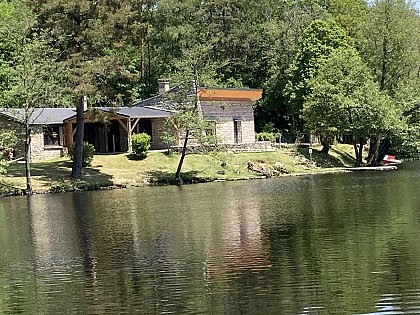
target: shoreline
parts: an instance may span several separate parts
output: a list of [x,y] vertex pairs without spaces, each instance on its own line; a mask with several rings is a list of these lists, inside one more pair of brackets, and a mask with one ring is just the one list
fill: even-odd
[[[253,176],[230,178],[193,178],[182,185],[187,185],[203,183],[239,181],[265,179],[269,179],[287,177],[294,177],[309,176],[327,174],[339,174],[357,172],[388,171],[397,170],[397,166],[379,166],[377,167],[352,167],[330,168],[325,168],[318,171],[292,173],[286,174],[286,173],[273,176],[268,176],[264,175],[258,176]],[[114,183],[110,185],[92,184],[85,184],[81,186],[74,185],[72,186],[67,185],[63,186],[58,185],[52,186],[47,189],[36,190],[32,191],[34,195],[43,194],[53,194],[70,192],[103,190],[122,189],[141,187],[166,186],[172,186],[177,184],[168,182],[162,183],[157,182],[157,184],[150,182],[143,185],[118,184]],[[0,194],[0,198],[8,197],[27,196],[25,189],[15,188]]]

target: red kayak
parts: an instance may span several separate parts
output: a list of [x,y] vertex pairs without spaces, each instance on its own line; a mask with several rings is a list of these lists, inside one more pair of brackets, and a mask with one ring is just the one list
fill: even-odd
[[402,161],[400,160],[395,159],[395,156],[389,155],[385,155],[385,156],[382,161],[383,165],[397,165],[402,163]]

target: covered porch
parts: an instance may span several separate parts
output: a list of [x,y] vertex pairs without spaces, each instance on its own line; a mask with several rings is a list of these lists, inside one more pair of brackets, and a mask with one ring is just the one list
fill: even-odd
[[[116,109],[95,108],[84,111],[84,119],[85,123],[84,130],[84,140],[91,144],[95,147],[95,151],[99,153],[131,152],[131,138],[132,134],[145,132],[151,136],[151,149],[160,149],[166,147],[162,139],[161,135],[164,130],[165,121],[171,114],[170,112],[141,107],[142,108],[125,108]],[[64,120],[66,145],[69,149],[73,143],[76,131],[76,118],[75,115]]]

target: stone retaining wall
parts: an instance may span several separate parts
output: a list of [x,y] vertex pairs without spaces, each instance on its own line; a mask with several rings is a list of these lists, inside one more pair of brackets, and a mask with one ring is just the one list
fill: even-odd
[[[219,149],[226,149],[231,152],[270,152],[276,150],[272,146],[270,141],[260,141],[252,143],[230,144],[221,144]],[[187,145],[187,154],[196,154],[203,153],[203,148],[199,145]],[[182,146],[172,146],[171,149],[175,152],[181,153]]]
[[272,151],[276,150],[272,147],[272,145],[270,141],[257,141],[259,142],[250,143],[232,144],[228,144],[224,146],[226,146],[228,150],[230,150],[234,152],[257,152]]

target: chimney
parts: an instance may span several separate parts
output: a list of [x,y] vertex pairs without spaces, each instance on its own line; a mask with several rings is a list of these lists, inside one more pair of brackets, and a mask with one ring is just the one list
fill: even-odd
[[169,91],[170,87],[169,89],[169,81],[167,80],[160,80],[158,81],[159,87],[159,93],[160,95],[164,94]]

